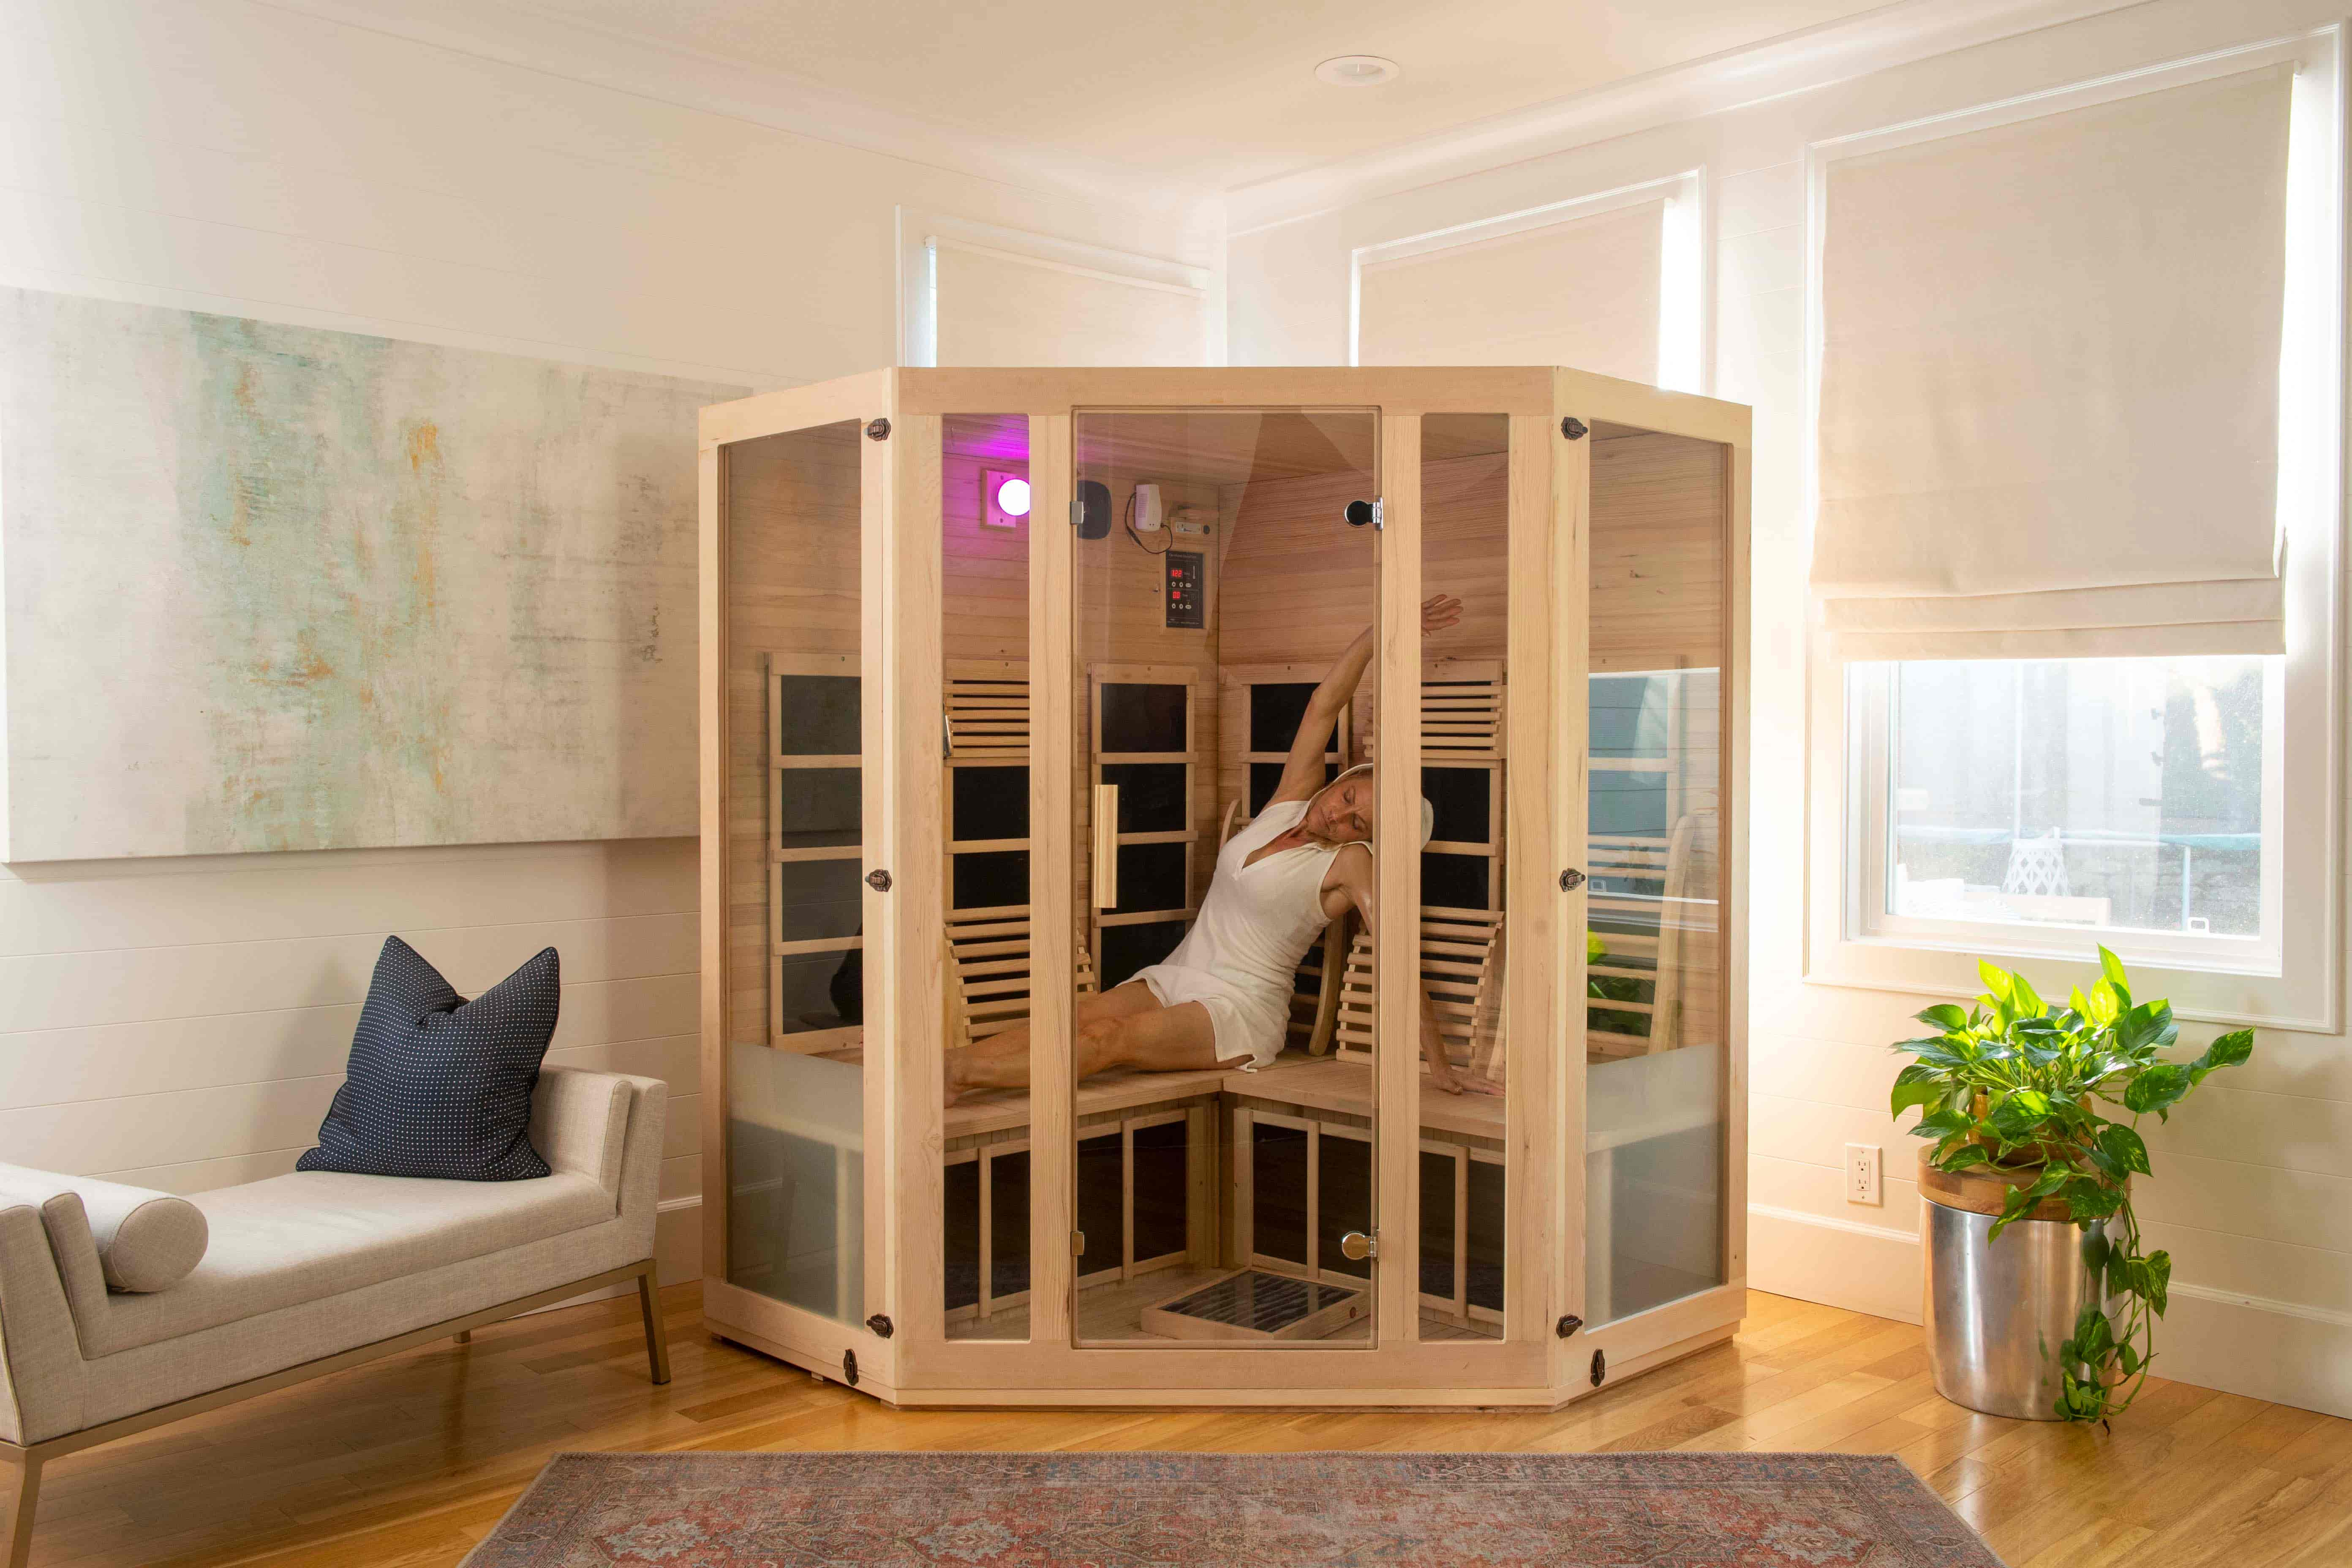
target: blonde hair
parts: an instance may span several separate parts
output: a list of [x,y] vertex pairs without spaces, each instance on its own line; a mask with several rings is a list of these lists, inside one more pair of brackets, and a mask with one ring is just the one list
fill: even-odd
[[[1424,796],[1420,798],[1421,815],[1421,828],[1419,847],[1425,849],[1433,837],[1434,814],[1433,804]],[[1336,775],[1309,797],[1309,803],[1338,784],[1356,774],[1372,772],[1375,766],[1374,763],[1367,762],[1353,765]],[[1366,842],[1361,839],[1349,842]]]

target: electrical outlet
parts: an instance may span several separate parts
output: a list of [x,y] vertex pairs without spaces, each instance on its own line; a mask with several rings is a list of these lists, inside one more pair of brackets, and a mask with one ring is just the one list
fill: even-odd
[[1847,1202],[1875,1205],[1883,1203],[1881,1184],[1882,1149],[1878,1146],[1849,1142],[1846,1146]]

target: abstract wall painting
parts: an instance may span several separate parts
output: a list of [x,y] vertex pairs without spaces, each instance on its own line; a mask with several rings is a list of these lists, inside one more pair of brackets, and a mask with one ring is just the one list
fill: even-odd
[[17,861],[670,836],[696,831],[696,410],[745,388],[58,294],[0,289],[0,858]]

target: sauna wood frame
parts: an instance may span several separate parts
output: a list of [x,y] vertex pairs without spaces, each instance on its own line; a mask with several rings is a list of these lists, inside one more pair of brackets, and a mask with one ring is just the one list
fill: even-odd
[[[1592,437],[1568,438],[1563,418],[1717,443],[1724,467],[1721,711],[1745,714],[1750,425],[1747,408],[1561,368],[982,370],[899,368],[707,407],[700,428],[701,1135],[706,1319],[713,1332],[837,1379],[904,1405],[1558,1406],[1594,1391],[1598,1352],[1614,1380],[1728,1338],[1743,1312],[1746,1266],[1745,726],[1729,722],[1720,752],[1722,1284],[1587,1331],[1556,1330],[1585,1309],[1583,1184],[1584,1100],[1583,892],[1559,887],[1560,868],[1583,864]],[[1417,1255],[1421,1078],[1413,1051],[1387,1051],[1376,1065],[1374,1343],[1367,1349],[1076,1346],[1072,1330],[1075,1105],[1066,1048],[1076,930],[1075,769],[1054,757],[1076,718],[1073,634],[1073,531],[1055,525],[1071,504],[1074,410],[1223,407],[1377,409],[1380,435],[1379,732],[1389,745],[1420,749],[1421,419],[1433,414],[1504,414],[1510,420],[1507,820],[1510,933],[1509,1012],[1517,1030],[1504,1142],[1509,1258],[1503,1340],[1421,1342]],[[865,1325],[837,1321],[728,1284],[730,823],[748,807],[730,792],[727,462],[731,443],[851,421],[888,420],[888,437],[859,442],[860,658],[870,698],[863,706],[865,858],[891,880],[862,894],[866,974],[864,1118]],[[1030,1338],[1024,1342],[949,1341],[944,1331],[940,946],[945,893],[940,544],[942,416],[976,411],[1028,416],[1033,500],[1028,588],[1032,720],[1047,763],[1030,768],[1032,920],[1036,932],[1030,1132],[1033,1192]],[[1391,921],[1380,931],[1380,1003],[1386,1016],[1411,1016],[1414,923]],[[1377,872],[1385,908],[1419,907],[1419,857],[1388,855]],[[1418,814],[1402,769],[1382,772],[1381,811],[1391,822]]]

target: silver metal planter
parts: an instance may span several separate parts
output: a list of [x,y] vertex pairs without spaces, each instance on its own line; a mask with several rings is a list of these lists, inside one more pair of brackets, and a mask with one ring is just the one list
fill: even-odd
[[2081,1310],[2096,1288],[2083,1259],[2086,1242],[2105,1234],[2104,1221],[2084,1231],[2065,1220],[2017,1220],[1989,1241],[1995,1215],[1947,1205],[1923,1193],[1926,1255],[1925,1328],[1936,1389],[1945,1398],[1986,1414],[2032,1420],[2056,1420],[2061,1382],[2059,1346],[2071,1336]]

